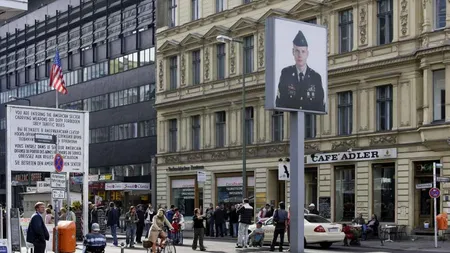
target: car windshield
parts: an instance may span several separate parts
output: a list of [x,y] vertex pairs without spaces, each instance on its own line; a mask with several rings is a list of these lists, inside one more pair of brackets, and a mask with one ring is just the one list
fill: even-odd
[[305,220],[306,220],[311,223],[330,223],[330,221],[320,216],[316,215],[306,215],[304,216]]

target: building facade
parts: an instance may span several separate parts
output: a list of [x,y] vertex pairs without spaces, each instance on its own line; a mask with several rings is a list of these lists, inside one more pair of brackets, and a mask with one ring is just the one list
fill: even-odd
[[[90,138],[89,165],[91,201],[110,200],[122,203],[126,206],[149,201],[150,187],[150,165],[152,158],[156,153],[156,112],[154,108],[155,71],[154,28],[154,0],[117,0],[73,1],[58,0],[28,12],[0,27],[0,104],[10,103],[46,107],[55,107],[55,92],[48,84],[48,76],[57,47],[60,54],[64,78],[68,91],[67,95],[59,94],[59,107],[65,109],[90,110]],[[46,175],[26,174],[13,175],[16,192],[26,191],[26,186],[34,186],[36,181],[43,181]],[[0,113],[0,141],[2,149],[1,164],[5,164],[5,135],[6,121],[4,109]],[[123,183],[143,183],[147,186],[136,189],[125,187]],[[77,175],[73,175],[72,184],[81,183]],[[5,181],[0,179],[4,198]],[[4,166],[0,173],[4,180]]]
[[[449,94],[450,84],[449,46],[444,42],[449,39],[450,17],[450,4],[445,1],[370,0],[357,2],[344,0],[316,1],[311,0],[293,1],[201,1],[173,0],[157,6],[169,10],[158,18],[156,104],[158,116],[158,203],[185,206],[187,214],[191,214],[191,208],[203,205],[239,202],[242,197],[242,141],[247,143],[248,188],[244,189],[258,209],[266,203],[289,202],[289,182],[278,180],[278,160],[289,157],[289,114],[264,110],[265,65],[264,26],[267,16],[277,16],[319,24],[328,27],[328,81],[329,114],[321,116],[305,115],[305,186],[306,204],[315,203],[322,214],[337,222],[351,221],[359,212],[367,218],[376,213],[380,221],[405,225],[411,230],[422,227],[425,221],[432,223],[433,206],[427,189],[416,189],[416,185],[432,182],[432,166],[435,161],[443,164],[443,169],[437,170],[440,177],[450,176],[449,130],[450,114]],[[247,94],[245,124],[247,135],[243,141],[241,134],[241,110],[242,70],[245,76]],[[439,211],[450,211],[448,199],[450,185],[438,183],[443,195],[438,202]],[[217,34],[242,39],[243,46],[234,43],[222,44],[216,41]]]

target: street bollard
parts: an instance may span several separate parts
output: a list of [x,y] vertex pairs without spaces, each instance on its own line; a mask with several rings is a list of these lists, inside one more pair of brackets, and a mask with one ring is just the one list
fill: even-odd
[[121,253],[124,253],[125,245],[123,242],[120,244],[121,248]]

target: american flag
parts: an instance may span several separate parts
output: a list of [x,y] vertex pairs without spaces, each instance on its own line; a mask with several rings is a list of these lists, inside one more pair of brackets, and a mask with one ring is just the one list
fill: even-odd
[[65,94],[67,94],[67,89],[66,89],[61,66],[61,62],[58,49],[57,51],[56,49],[56,53],[54,58],[52,67],[50,73],[50,80],[49,85],[59,92]]

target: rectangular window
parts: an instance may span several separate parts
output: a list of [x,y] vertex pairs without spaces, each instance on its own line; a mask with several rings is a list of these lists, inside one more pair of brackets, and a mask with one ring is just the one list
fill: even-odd
[[200,121],[200,115],[196,115],[191,117],[192,127],[192,150],[200,150],[200,132],[201,128]]
[[272,139],[274,142],[278,142],[283,141],[284,127],[284,113],[280,111],[274,111],[272,115]]
[[244,58],[243,56],[244,72],[245,74],[252,73],[253,71],[253,64],[254,56],[253,58],[254,52],[254,36],[252,35],[250,36],[244,37],[243,41],[244,45]]
[[253,135],[254,117],[254,111],[253,107],[247,107],[245,111],[246,115],[245,116],[245,131],[246,135],[245,140],[246,144],[252,144],[253,142]]
[[173,90],[177,88],[178,84],[177,75],[178,71],[177,60],[177,56],[174,56],[169,58],[169,72],[170,70],[169,76],[170,90]]
[[392,85],[385,85],[377,87],[376,91],[377,101],[377,107],[376,111],[377,115],[377,131],[387,131],[392,129],[392,120],[393,102],[392,89]]
[[217,53],[217,79],[219,80],[223,80],[225,77],[225,61],[226,57],[225,48],[225,44],[221,43],[222,44],[217,44],[217,49],[216,47]]
[[191,3],[191,16],[192,20],[196,20],[199,19],[199,3],[198,1],[200,0],[192,0]]
[[316,136],[316,115],[314,114],[305,114],[305,138],[309,139],[317,137]]
[[221,12],[224,10],[224,0],[216,0],[216,13]]
[[344,10],[346,11],[341,11],[339,14],[339,43],[340,53],[343,53],[352,51],[353,45],[353,21],[352,10]]
[[176,152],[177,150],[177,119],[173,119],[169,120],[169,140],[168,151],[171,152]]
[[446,1],[444,0],[434,0],[434,21],[435,29],[440,29],[445,27],[446,25]]
[[339,135],[350,135],[352,132],[353,117],[352,116],[353,109],[352,100],[352,92],[350,91],[346,91],[348,92],[344,92],[338,93],[338,131]]
[[387,44],[392,42],[393,36],[393,0],[378,0],[378,8],[377,12],[378,26],[378,44],[381,45]]
[[356,217],[355,214],[355,170],[354,166],[336,166],[335,169],[335,222],[352,221]]
[[168,0],[169,2],[169,16],[168,14],[169,20],[169,27],[173,27],[176,26],[176,12],[177,6],[176,1],[178,0]]
[[434,121],[438,121],[445,120],[445,95],[446,91],[445,90],[445,70],[437,70],[433,71],[433,119]]
[[156,136],[156,120],[154,119],[150,119],[152,120],[147,120],[139,122],[139,137],[145,137]]
[[216,112],[215,115],[216,118],[215,123],[216,128],[215,131],[216,147],[220,148],[225,146],[226,126],[226,112],[224,111],[219,111],[221,112]]
[[395,196],[395,164],[373,164],[373,213],[377,215],[379,222],[395,222],[395,215],[396,211],[395,206],[396,201]]
[[200,54],[200,50],[197,50],[192,52],[192,82],[195,86],[195,84],[200,84],[201,80],[200,75],[200,67],[201,63]]

